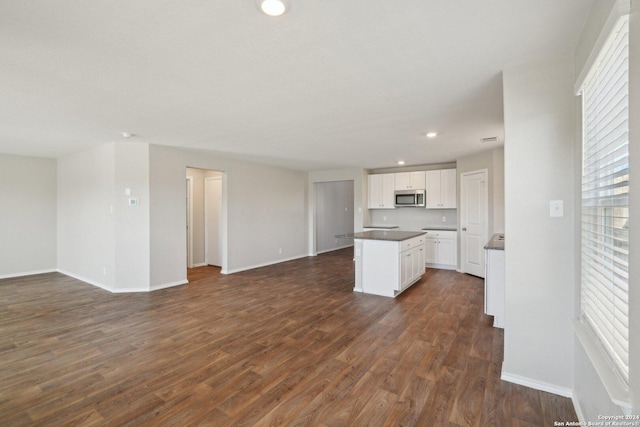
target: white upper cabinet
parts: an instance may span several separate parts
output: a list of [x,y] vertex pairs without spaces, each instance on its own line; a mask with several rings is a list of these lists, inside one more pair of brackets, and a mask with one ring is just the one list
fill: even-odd
[[368,209],[395,209],[395,199],[394,195],[395,187],[395,178],[393,173],[385,174],[368,175]]
[[404,172],[395,174],[395,190],[425,190],[425,181],[426,173],[423,171],[415,171],[413,172]]
[[457,206],[457,188],[456,169],[445,169],[443,170],[434,170],[426,172],[426,209],[455,209]]

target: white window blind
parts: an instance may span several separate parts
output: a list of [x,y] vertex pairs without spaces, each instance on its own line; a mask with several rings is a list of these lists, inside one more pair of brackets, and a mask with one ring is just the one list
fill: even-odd
[[581,233],[581,302],[582,320],[590,327],[622,379],[628,384],[629,361],[628,352],[628,272],[629,255],[628,244],[629,210],[628,202],[629,178],[628,145],[628,16],[623,16],[615,26],[582,86],[583,116],[582,228]]

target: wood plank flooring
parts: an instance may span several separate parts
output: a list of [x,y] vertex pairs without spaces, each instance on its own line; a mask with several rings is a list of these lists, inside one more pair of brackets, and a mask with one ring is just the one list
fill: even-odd
[[500,381],[503,344],[503,331],[491,327],[491,319],[483,314],[483,280],[451,271],[428,269],[422,280],[396,299],[353,293],[354,275],[351,248],[228,276],[219,275],[219,269],[207,267],[190,271],[191,284],[143,294],[113,294],[57,273],[0,280],[0,426],[133,425],[302,426],[551,426],[555,420],[577,420],[569,399]]

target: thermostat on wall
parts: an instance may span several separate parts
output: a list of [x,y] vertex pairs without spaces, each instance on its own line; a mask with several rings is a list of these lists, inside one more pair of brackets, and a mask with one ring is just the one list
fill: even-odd
[[128,201],[129,206],[135,206],[139,205],[139,198],[129,198]]

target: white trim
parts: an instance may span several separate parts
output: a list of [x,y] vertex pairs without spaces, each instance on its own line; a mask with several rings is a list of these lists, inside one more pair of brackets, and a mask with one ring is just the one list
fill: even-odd
[[220,254],[221,264],[224,264],[225,255],[224,257],[225,249],[224,234],[223,230],[226,226],[225,222],[223,219],[223,208],[225,203],[224,196],[224,188],[223,173],[219,171],[214,172],[220,172],[221,175],[216,177],[205,177],[204,182],[204,226],[205,248],[205,261],[204,265],[215,265],[210,263],[208,251],[209,245],[209,237],[208,222],[209,214],[208,209],[207,182],[210,181],[220,181],[221,193],[220,212],[221,216],[219,225],[220,231],[220,239],[222,240],[220,246],[222,254]]
[[573,398],[573,390],[570,388],[562,387],[542,381],[541,381],[502,371],[501,376],[501,380],[521,385],[538,390],[543,391],[570,398]]
[[114,294],[114,290],[108,286],[104,284],[91,280],[64,270],[58,269],[56,271],[70,277],[100,288],[110,292]]
[[576,414],[580,423],[586,424],[586,420],[584,416],[584,414],[579,403],[579,401],[575,395],[571,397],[571,398]]
[[55,269],[40,270],[15,273],[4,275],[0,275],[0,280],[3,279],[14,278],[19,277],[23,277],[41,274],[56,272],[59,271],[54,268]]
[[343,249],[350,247],[352,247],[355,245],[352,243],[350,244],[345,245],[338,247],[334,247],[336,248],[328,249],[323,251],[319,251],[315,254],[317,255],[321,254],[335,251]]
[[629,392],[625,387],[613,368],[608,359],[587,326],[583,324],[580,320],[576,319],[571,322],[576,335],[604,386],[612,402],[623,408],[632,409]]
[[592,47],[590,54],[574,84],[574,94],[577,95],[581,94],[583,84],[591,71],[596,60],[602,48],[612,31],[617,22],[622,16],[630,14],[631,8],[631,0],[616,0],[616,1],[606,20],[596,41]]
[[120,289],[112,290],[111,292],[115,294],[137,293],[148,292],[149,292],[149,288],[127,288],[125,289]]
[[182,285],[187,284],[190,282],[187,280],[181,280],[173,282],[172,282],[150,286],[149,292],[150,291],[154,291],[171,287],[179,286]]
[[209,265],[205,262],[203,263],[198,263],[193,265],[192,268],[194,268],[206,266]]
[[459,272],[456,265],[436,264],[425,263],[425,267],[428,268],[436,269],[453,270]]
[[188,184],[188,188],[187,193],[189,214],[187,218],[188,235],[187,260],[187,267],[192,269],[193,265],[193,183],[194,179],[193,176],[187,176],[186,180]]
[[300,255],[283,259],[276,260],[244,267],[242,267],[230,270],[221,270],[221,274],[231,274],[244,271],[268,266],[294,260],[308,257],[307,253],[302,255]]

